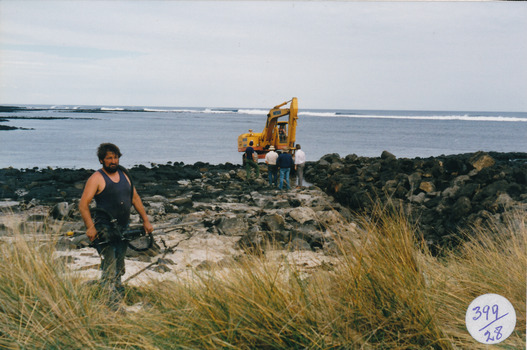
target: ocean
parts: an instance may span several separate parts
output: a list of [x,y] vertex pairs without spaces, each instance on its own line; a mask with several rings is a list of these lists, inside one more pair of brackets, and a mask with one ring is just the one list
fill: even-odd
[[[251,129],[258,133],[263,130],[269,109],[254,108],[141,107],[117,106],[74,106],[13,105],[0,107],[0,127],[15,127],[15,130],[0,130],[0,168],[50,168],[99,169],[96,153],[97,146],[104,141],[117,144],[123,153],[121,164],[127,167],[182,162],[187,165],[202,162],[216,164],[226,163],[241,164],[241,154],[237,152],[237,136]],[[343,157],[349,154],[368,157],[378,157],[385,149],[399,158],[428,157],[482,151],[511,152],[527,152],[527,112],[408,111],[302,109],[300,101],[296,140],[305,152],[308,160],[315,161],[330,153],[337,153]]]

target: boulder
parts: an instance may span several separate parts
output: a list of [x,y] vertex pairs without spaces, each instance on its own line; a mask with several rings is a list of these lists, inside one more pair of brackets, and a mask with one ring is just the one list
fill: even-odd
[[70,216],[73,210],[73,207],[67,202],[60,202],[53,206],[50,213],[51,217],[58,220],[62,220]]
[[433,182],[429,181],[422,181],[419,186],[419,189],[427,193],[433,192],[437,189],[436,188]]
[[247,234],[249,227],[247,220],[245,218],[237,216],[232,216],[228,217],[222,217],[216,227],[219,233],[223,235],[232,236],[242,236]]
[[289,215],[292,219],[301,224],[303,224],[309,221],[315,222],[318,219],[314,210],[308,207],[298,207],[300,208],[295,208],[290,211]]
[[275,213],[273,214],[269,214],[264,216],[261,220],[260,224],[263,229],[269,231],[280,231],[284,229],[285,225],[285,221],[283,217],[283,216],[280,215]]
[[494,165],[495,161],[489,154],[481,152],[479,152],[475,154],[470,158],[469,162],[476,170],[480,171],[484,168],[490,167]]
[[395,160],[396,158],[396,156],[389,152],[385,150],[384,150],[381,155],[381,159],[386,160]]
[[471,212],[472,208],[471,202],[469,198],[465,196],[462,196],[456,201],[452,208],[452,211],[454,218],[458,219],[462,218],[467,215]]

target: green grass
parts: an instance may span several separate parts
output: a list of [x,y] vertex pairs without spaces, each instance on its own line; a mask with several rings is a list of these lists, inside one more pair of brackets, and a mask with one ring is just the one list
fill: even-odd
[[527,269],[526,245],[527,233],[524,214],[511,215],[511,222],[476,228],[467,234],[466,243],[454,251],[435,257],[416,239],[415,230],[400,211],[378,209],[375,215],[357,220],[358,234],[344,236],[334,232],[338,247],[337,262],[332,268],[320,269],[307,274],[286,258],[271,261],[264,256],[249,256],[222,270],[195,271],[193,279],[163,282],[151,282],[140,287],[130,287],[125,298],[127,304],[142,303],[143,307],[138,313],[116,313],[107,306],[109,299],[101,289],[72,272],[54,254],[53,234],[48,234],[50,244],[31,239],[27,232],[19,232],[8,242],[0,243],[0,348],[13,349],[326,349],[445,349],[487,348],[470,337],[465,326],[465,312],[471,301],[480,294],[493,293],[503,295],[514,305],[517,315],[516,330],[499,348],[525,348],[526,273]]

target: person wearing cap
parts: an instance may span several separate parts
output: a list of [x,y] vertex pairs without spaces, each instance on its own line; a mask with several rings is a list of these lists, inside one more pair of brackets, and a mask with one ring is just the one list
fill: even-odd
[[269,148],[269,152],[267,153],[265,157],[265,161],[268,167],[268,173],[269,185],[272,186],[276,186],[277,184],[277,167],[276,163],[278,156],[279,155],[275,152],[275,148],[274,146],[270,146]]
[[248,181],[250,178],[251,168],[255,168],[256,178],[259,178],[260,174],[259,171],[259,167],[257,163],[257,160],[255,162],[255,158],[257,159],[257,155],[253,147],[253,141],[250,141],[249,145],[246,149],[245,154],[244,152],[244,157],[246,172],[246,177]]
[[291,189],[290,184],[289,177],[291,168],[295,165],[291,154],[288,151],[290,150],[287,148],[282,151],[282,152],[277,159],[277,165],[280,171],[279,188],[281,191],[283,187],[283,181],[286,180],[287,189]]
[[297,188],[300,188],[303,184],[303,172],[305,165],[306,159],[305,152],[301,150],[301,145],[297,143],[296,148],[294,160],[295,164],[295,170],[297,174]]

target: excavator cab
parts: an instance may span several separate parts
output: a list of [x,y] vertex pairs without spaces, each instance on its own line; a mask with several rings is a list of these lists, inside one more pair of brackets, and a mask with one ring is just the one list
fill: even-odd
[[287,121],[277,122],[278,136],[278,140],[277,144],[283,145],[287,146],[287,127],[288,123]]
[[[241,134],[238,138],[238,152],[244,152],[249,145],[250,141],[253,141],[253,148],[257,153],[259,158],[263,159],[268,151],[270,146],[274,146],[277,149],[294,149],[296,138],[296,128],[298,116],[298,105],[297,98],[293,96],[292,100],[283,103],[272,108],[267,115],[267,119],[265,127],[261,133],[254,133],[251,128],[248,133]],[[289,108],[281,108],[289,103]],[[287,117],[286,121],[278,119]]]

